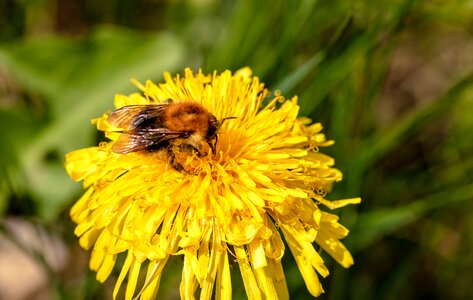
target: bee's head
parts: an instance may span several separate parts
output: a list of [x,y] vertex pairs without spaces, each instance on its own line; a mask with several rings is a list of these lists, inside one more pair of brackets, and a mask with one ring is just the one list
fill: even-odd
[[216,143],[212,143],[213,139],[217,140],[217,133],[219,128],[221,127],[225,120],[231,119],[235,119],[237,117],[228,117],[224,118],[220,121],[218,121],[216,117],[214,115],[210,115],[209,124],[206,136],[205,137],[206,140],[209,144],[212,149],[212,152],[215,153],[215,146],[217,141],[214,142]]

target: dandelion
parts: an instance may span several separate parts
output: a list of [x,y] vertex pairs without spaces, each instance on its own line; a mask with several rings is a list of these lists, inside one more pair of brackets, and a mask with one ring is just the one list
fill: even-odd
[[71,209],[72,220],[77,224],[75,232],[83,249],[91,249],[90,268],[97,272],[97,281],[104,282],[109,276],[120,253],[126,254],[113,294],[115,299],[122,288],[126,298],[155,299],[159,287],[163,269],[171,256],[183,256],[183,263],[180,293],[182,299],[193,299],[198,295],[203,299],[232,299],[231,268],[239,269],[249,299],[289,299],[289,294],[281,261],[287,246],[293,255],[307,287],[312,295],[319,296],[323,291],[317,275],[325,277],[329,272],[318,250],[323,249],[345,268],[353,264],[353,258],[340,241],[349,231],[338,223],[338,216],[321,210],[322,206],[332,209],[359,202],[359,198],[331,201],[324,198],[333,183],[342,179],[342,173],[333,167],[334,159],[319,152],[319,148],[334,144],[321,133],[322,125],[298,118],[297,97],[287,100],[278,94],[271,95],[257,77],[252,76],[250,69],[244,68],[233,74],[229,71],[207,75],[186,69],[183,77],[164,74],[165,83],[157,84],[147,81],[145,85],[136,83],[144,94],[116,95],[115,108],[139,104],[159,104],[167,99],[198,102],[219,119],[235,116],[220,127],[214,153],[204,144],[201,155],[188,155],[182,163],[187,172],[178,171],[157,153],[142,151],[120,154],[111,150],[121,133],[107,122],[108,113],[93,121],[110,141],[101,143],[98,147],[85,148],[66,154],[66,170],[75,181],[82,181],[86,192]]

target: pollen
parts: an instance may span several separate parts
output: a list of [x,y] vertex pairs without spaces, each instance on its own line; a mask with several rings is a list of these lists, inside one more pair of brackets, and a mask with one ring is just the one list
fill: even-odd
[[[172,168],[164,161],[146,152],[116,153],[110,150],[119,137],[105,115],[95,121],[98,130],[104,131],[108,141],[97,146],[74,151],[66,155],[66,169],[73,180],[82,181],[86,190],[70,211],[71,218],[77,225],[75,232],[82,247],[91,251],[90,268],[97,272],[97,280],[105,282],[114,268],[120,268],[112,298],[139,299],[155,299],[165,267],[172,256],[181,256],[183,265],[180,286],[181,299],[232,299],[232,269],[239,270],[248,299],[289,299],[289,293],[281,259],[290,251],[310,293],[315,297],[324,292],[318,276],[325,277],[330,273],[320,252],[324,251],[345,268],[353,264],[353,258],[340,240],[349,233],[330,210],[359,202],[359,198],[332,201],[325,198],[334,183],[342,180],[342,173],[334,167],[334,160],[320,151],[334,143],[323,136],[321,124],[298,118],[299,108],[296,97],[285,99],[279,94],[272,95],[249,69],[245,68],[233,74],[229,72],[206,74],[186,69],[184,75],[173,77],[168,73],[164,74],[165,83],[156,84],[150,81],[138,85],[144,94],[120,95],[115,98],[116,109],[128,105],[158,103],[167,99],[187,101],[191,99],[205,110],[206,114],[182,104],[173,107],[166,116],[167,127],[176,129],[197,128],[196,132],[205,133],[211,113],[218,120],[236,116],[219,128],[215,151],[202,151],[202,155],[186,154],[181,164],[187,169],[196,170],[196,174],[186,174]],[[124,258],[123,263],[116,263],[119,256]]]

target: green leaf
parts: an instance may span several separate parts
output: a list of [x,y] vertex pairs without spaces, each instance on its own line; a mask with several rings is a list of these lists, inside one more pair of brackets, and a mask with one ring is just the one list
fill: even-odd
[[19,164],[17,155],[21,145],[27,144],[35,132],[34,129],[37,124],[35,119],[25,107],[17,107],[7,110],[0,110],[0,137],[1,135],[0,149],[0,216],[4,214],[8,206],[9,195],[14,194],[17,198],[21,198],[26,195],[28,191],[25,182],[25,176],[18,167]]
[[287,94],[297,85],[303,81],[310,73],[312,71],[319,66],[319,65],[326,57],[326,53],[329,53],[331,48],[339,42],[344,32],[350,25],[351,17],[348,15],[338,28],[328,46],[322,51],[318,52],[302,65],[294,71],[286,76],[276,84],[275,83],[275,87],[280,90],[283,95]]
[[452,110],[455,105],[461,99],[460,95],[473,85],[473,73],[470,73],[451,86],[449,90],[445,94],[428,105],[411,113],[400,120],[396,119],[393,123],[380,129],[371,138],[364,140],[364,146],[359,148],[364,150],[361,154],[361,163],[365,168],[369,168],[372,164],[399,145],[408,138],[421,129],[427,124],[436,118],[447,113]]
[[383,208],[359,214],[356,227],[352,230],[350,238],[355,244],[349,248],[356,252],[366,248],[379,239],[390,234],[399,229],[410,224],[423,216],[429,212],[439,208],[455,204],[459,204],[469,201],[473,198],[473,184],[467,184],[460,187],[456,187],[436,193],[406,205],[400,207],[388,208]]

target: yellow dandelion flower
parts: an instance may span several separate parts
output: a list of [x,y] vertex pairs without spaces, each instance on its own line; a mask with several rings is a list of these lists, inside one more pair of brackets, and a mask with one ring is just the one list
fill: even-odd
[[[359,198],[331,201],[323,198],[334,182],[341,180],[342,173],[333,167],[334,160],[318,151],[320,147],[329,146],[334,142],[326,140],[319,123],[311,124],[309,119],[298,119],[297,97],[287,100],[277,93],[263,106],[263,101],[272,95],[246,67],[233,74],[229,71],[207,75],[186,69],[184,76],[172,78],[169,73],[165,73],[165,82],[157,85],[148,80],[145,85],[137,84],[144,94],[118,95],[115,99],[115,106],[162,104],[167,98],[176,101],[196,101],[219,119],[236,116],[220,126],[214,154],[211,146],[202,141],[201,154],[188,152],[179,161],[184,170],[176,170],[160,151],[133,151],[129,153],[118,153],[112,149],[122,134],[109,123],[109,113],[93,121],[110,141],[102,143],[98,146],[74,151],[66,155],[66,170],[75,181],[82,181],[87,190],[70,211],[72,219],[77,225],[75,232],[83,249],[91,249],[90,268],[97,272],[97,279],[102,283],[109,276],[120,253],[127,253],[113,293],[114,299],[122,287],[126,298],[155,299],[164,267],[172,255],[183,256],[182,280],[180,286],[181,299],[194,299],[197,294],[202,299],[232,299],[231,268],[238,266],[249,299],[288,299],[289,295],[281,261],[285,251],[284,239],[293,255],[307,287],[312,295],[317,296],[323,292],[318,275],[325,277],[329,272],[315,247],[323,249],[345,268],[353,264],[352,256],[339,240],[348,235],[348,230],[338,223],[338,217],[320,209],[322,205],[332,209],[353,203],[359,203]],[[144,280],[138,276],[143,269],[144,276]]]

